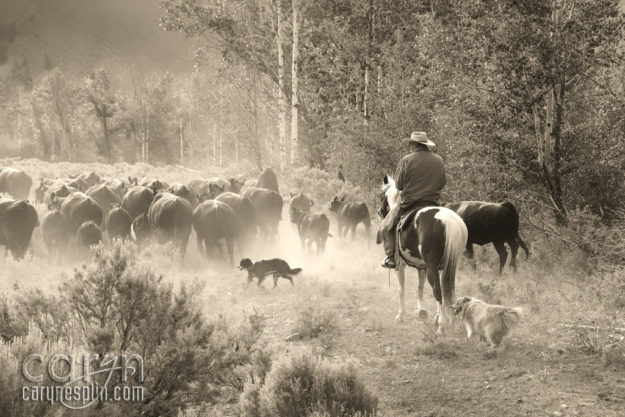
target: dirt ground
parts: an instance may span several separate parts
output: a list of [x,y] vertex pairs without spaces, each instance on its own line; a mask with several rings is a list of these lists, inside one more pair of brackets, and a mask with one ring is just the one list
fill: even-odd
[[[318,257],[305,254],[300,249],[295,230],[286,221],[282,223],[280,243],[273,247],[266,247],[244,254],[255,259],[283,256],[294,267],[302,267],[305,271],[296,278],[294,287],[281,279],[276,290],[271,291],[271,279],[263,283],[267,290],[252,286],[244,291],[246,273],[227,267],[210,267],[199,257],[192,235],[187,258],[183,265],[157,251],[145,254],[145,260],[172,282],[197,279],[206,284],[201,297],[208,315],[220,314],[237,321],[253,311],[265,317],[265,338],[270,343],[283,345],[286,352],[292,347],[306,345],[316,354],[334,360],[349,360],[357,365],[370,387],[380,398],[380,416],[540,416],[625,416],[625,374],[602,363],[600,355],[584,354],[576,345],[579,334],[562,326],[596,315],[593,306],[582,303],[579,286],[555,276],[540,276],[531,261],[521,261],[517,275],[507,270],[501,278],[495,274],[495,250],[489,247],[478,252],[478,268],[474,272],[465,261],[458,272],[456,295],[471,296],[523,307],[526,313],[519,327],[494,354],[490,354],[485,344],[476,339],[467,341],[461,325],[457,323],[445,336],[437,337],[432,328],[435,305],[430,286],[426,286],[426,309],[431,315],[423,322],[416,318],[416,271],[408,272],[406,300],[408,315],[404,323],[395,323],[394,318],[398,307],[397,284],[394,276],[378,266],[382,255],[381,246],[365,245],[362,230],[356,242],[331,238],[325,255]],[[14,284],[24,287],[34,285],[53,291],[71,270],[71,265],[55,265],[35,256],[19,263],[7,258],[0,260],[0,282],[3,290],[11,291]],[[300,312],[310,308],[330,312],[335,329],[315,340],[284,342],[285,337],[291,335]]]
[[[593,348],[609,336],[564,325],[592,325],[604,315],[602,307],[592,302],[579,278],[544,272],[536,257],[519,261],[519,270],[515,275],[507,268],[502,277],[496,275],[496,252],[491,246],[476,250],[477,270],[472,270],[466,261],[462,261],[456,280],[456,295],[477,297],[486,301],[523,307],[525,314],[518,328],[493,355],[478,339],[468,340],[459,322],[443,337],[436,336],[431,327],[436,306],[430,288],[426,283],[425,298],[429,318],[421,322],[416,316],[416,270],[408,271],[406,296],[407,318],[403,323],[394,323],[398,302],[396,278],[378,265],[384,255],[382,248],[373,244],[373,232],[369,246],[361,229],[356,241],[339,239],[333,217],[327,252],[320,257],[303,253],[285,208],[279,241],[274,245],[260,245],[254,250],[235,253],[236,262],[243,256],[256,260],[282,256],[293,267],[304,268],[293,286],[281,279],[276,290],[271,290],[271,280],[264,281],[265,290],[252,286],[244,291],[246,274],[229,266],[215,266],[200,257],[192,234],[185,262],[170,257],[166,248],[148,250],[141,259],[174,284],[195,279],[206,284],[200,296],[207,315],[222,315],[235,321],[255,312],[265,318],[264,340],[284,351],[305,346],[318,355],[332,360],[353,362],[364,376],[368,386],[379,396],[379,416],[625,416],[625,371],[605,362]],[[81,261],[76,259],[60,265],[47,260],[39,229],[33,235],[31,254],[20,263],[0,253],[0,290],[11,293],[16,287],[37,286],[52,293]],[[314,339],[286,341],[302,312],[309,309],[328,312],[335,329]],[[37,209],[43,214],[44,206]]]

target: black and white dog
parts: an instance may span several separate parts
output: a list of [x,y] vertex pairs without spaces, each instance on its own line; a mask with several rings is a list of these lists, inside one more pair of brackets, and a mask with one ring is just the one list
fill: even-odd
[[282,277],[290,281],[292,285],[294,285],[292,275],[297,275],[303,270],[300,268],[291,269],[287,262],[278,258],[253,262],[249,258],[245,258],[240,261],[239,270],[247,270],[248,273],[246,289],[253,280],[255,276],[258,280],[257,285],[260,287],[267,275],[272,275],[274,284],[273,289],[276,288],[278,278]]

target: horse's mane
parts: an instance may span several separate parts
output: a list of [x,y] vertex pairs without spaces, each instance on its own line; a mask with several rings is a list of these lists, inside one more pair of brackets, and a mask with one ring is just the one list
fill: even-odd
[[389,175],[385,175],[385,182],[381,188],[382,192],[387,199],[388,204],[392,208],[399,203],[399,192],[397,189],[395,180]]

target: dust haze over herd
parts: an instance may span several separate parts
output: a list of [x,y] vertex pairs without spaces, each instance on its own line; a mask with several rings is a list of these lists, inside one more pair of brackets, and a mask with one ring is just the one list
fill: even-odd
[[426,416],[621,416],[625,407],[625,208],[625,100],[625,17],[621,0],[435,1],[415,0],[0,0],[0,416],[247,416],[251,417]]

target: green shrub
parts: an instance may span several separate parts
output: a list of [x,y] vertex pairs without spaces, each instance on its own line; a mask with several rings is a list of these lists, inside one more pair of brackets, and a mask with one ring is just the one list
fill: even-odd
[[374,415],[377,408],[378,400],[366,387],[361,377],[352,364],[335,364],[316,359],[306,353],[298,353],[282,359],[275,363],[267,376],[265,385],[260,388],[260,384],[247,384],[240,405],[243,416],[274,417],[305,417],[312,414],[331,417],[360,415],[365,416]]

